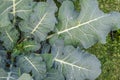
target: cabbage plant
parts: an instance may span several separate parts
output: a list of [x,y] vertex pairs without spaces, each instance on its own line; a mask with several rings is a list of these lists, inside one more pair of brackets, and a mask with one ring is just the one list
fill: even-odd
[[86,49],[87,49],[99,42],[100,43],[106,43],[106,37],[110,31],[112,31],[116,30],[120,28],[120,14],[119,12],[115,12],[105,13],[99,9],[97,0],[79,0],[80,7],[81,9],[80,11],[76,10],[73,3],[76,0],[57,0],[60,4],[60,6],[57,6],[55,1],[53,0],[49,0],[36,2],[32,0],[0,0],[0,80],[95,80],[101,73],[101,64],[99,60],[96,56],[91,53],[87,52]]

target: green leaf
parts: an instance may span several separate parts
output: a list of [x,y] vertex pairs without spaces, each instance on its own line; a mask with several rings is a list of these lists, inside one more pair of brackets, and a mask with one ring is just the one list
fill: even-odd
[[10,0],[0,0],[0,27],[8,26],[10,24],[9,15],[8,15],[10,10],[12,7],[12,1]]
[[26,19],[24,20],[28,19],[28,16],[29,18],[31,11],[32,13],[32,9],[35,4],[36,3],[32,1],[34,0],[1,0],[0,3],[0,26],[6,26],[10,24],[10,22],[9,15],[10,17],[9,13],[10,13],[14,16],[11,17],[14,17],[15,20],[16,15],[23,19]]
[[100,67],[101,67],[100,61],[97,59],[95,55],[89,54],[89,53],[79,49],[80,48],[75,48],[72,46],[64,46],[64,44],[62,40],[58,40],[53,46],[52,51],[53,56],[54,54],[54,60],[56,68],[65,75],[66,79],[67,80],[86,80],[86,79],[90,80],[94,80],[100,75],[101,71]]
[[1,50],[0,48],[0,68],[5,68],[6,62],[7,58],[6,60],[7,52],[5,50]]
[[30,15],[33,10],[33,8],[36,2],[33,2],[33,0],[16,0],[16,3],[19,2],[19,4],[15,6],[16,10],[16,15],[21,18],[25,20],[27,20],[28,19]]
[[47,41],[43,41],[41,44],[41,54],[48,53],[49,53],[49,52],[51,48],[50,44],[47,43]]
[[47,70],[51,69],[53,65],[53,56],[51,54],[45,53],[43,54],[41,54],[41,55],[43,59],[46,63]]
[[[1,67],[0,70],[0,80],[6,80],[8,76],[7,72],[5,72]],[[6,78],[6,76],[7,76],[7,77]]]
[[62,5],[59,10],[58,16],[59,22],[59,26],[58,24],[57,29],[58,29],[56,35],[61,36],[64,40],[65,44],[81,45],[85,48],[89,48],[90,47],[97,42],[105,43],[106,41],[106,37],[108,33],[112,30],[120,28],[120,13],[116,12],[114,12],[107,14],[103,13],[98,7],[98,5],[97,0],[80,0],[81,8],[81,10],[79,14],[76,10],[75,12],[74,6],[72,2],[68,0],[67,0],[63,2]]
[[0,32],[1,32],[0,36],[0,40],[3,41],[3,46],[8,50],[12,50],[17,41],[19,37],[19,33],[18,32],[11,23],[10,25],[9,25],[5,27],[0,27]]
[[21,70],[21,72],[26,73],[31,73],[34,79],[36,80],[40,80],[44,78],[45,77],[46,69],[45,61],[44,63],[43,60],[41,56],[36,54],[32,54],[30,55],[26,56],[28,55],[24,56],[19,56],[17,59],[17,66],[19,66]]
[[55,3],[54,4],[52,0],[51,4],[50,2],[40,2],[36,4],[33,10],[33,11],[28,19],[29,20],[23,20],[19,25],[21,31],[25,33],[25,34],[23,35],[28,36],[31,38],[33,37],[36,41],[40,42],[46,39],[47,35],[50,31],[54,31],[53,30],[56,22],[55,13],[57,9]]
[[50,70],[46,73],[47,75],[45,79],[43,80],[65,80],[63,74],[62,73],[55,69],[52,69]]
[[8,72],[3,69],[0,68],[0,80],[17,80],[19,76],[18,72],[18,68],[16,68],[11,65],[10,66],[10,71]]
[[[67,1],[65,0],[56,0],[61,3],[64,1]],[[77,1],[75,0],[70,0],[73,1]]]
[[25,79],[29,80],[33,80],[31,76],[29,74],[23,73],[19,78],[18,80],[27,80]]
[[23,46],[24,52],[32,52],[36,51],[40,49],[40,43],[34,42],[36,41],[29,41],[31,40],[22,42]]

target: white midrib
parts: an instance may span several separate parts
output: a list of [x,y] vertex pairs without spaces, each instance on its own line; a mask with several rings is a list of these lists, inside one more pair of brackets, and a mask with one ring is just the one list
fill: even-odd
[[[16,10],[15,12],[17,13],[24,12],[30,12],[32,10]],[[13,15],[13,12],[9,12],[12,13]]]
[[[13,5],[10,6],[1,13],[0,16],[2,15],[7,11],[13,7]],[[14,4],[14,7],[21,3],[23,0],[22,0],[18,1],[18,2]],[[14,0],[12,0],[12,1],[13,1]]]
[[13,40],[7,31],[5,31],[6,34],[11,42],[15,42]]
[[[13,72],[9,71],[11,72],[8,72],[8,78],[7,76],[6,80],[11,80],[11,79],[15,80],[15,78],[11,76]],[[12,70],[13,65],[10,65],[10,70]]]
[[14,19],[13,20],[13,24],[15,24],[16,20],[15,15],[16,17],[16,0],[13,0],[13,15]]
[[15,78],[11,77],[7,78],[9,77],[0,77],[0,79],[4,79],[11,80],[9,79],[17,80]]
[[57,32],[58,35],[63,33],[66,32],[67,32],[74,29],[79,28],[79,27],[90,23],[98,20],[107,16],[110,16],[108,15],[104,15],[99,17],[98,17],[94,19],[88,21],[77,25],[73,27],[66,29],[62,31]]
[[26,57],[24,57],[32,66],[39,74],[39,71],[31,61]]
[[91,71],[89,69],[85,68],[72,64],[68,62],[66,62],[62,60],[56,58],[53,60],[62,64],[69,65],[69,66],[78,68],[79,70],[82,69],[87,71]]
[[35,27],[31,32],[32,35],[35,31],[36,31],[39,26],[39,24],[40,26],[42,22],[45,18],[47,14],[46,12],[41,19]]
[[11,76],[10,78],[11,75],[11,72],[9,72],[8,75],[7,80],[10,80]]
[[36,45],[26,45],[28,46],[24,46],[24,48],[32,47]]

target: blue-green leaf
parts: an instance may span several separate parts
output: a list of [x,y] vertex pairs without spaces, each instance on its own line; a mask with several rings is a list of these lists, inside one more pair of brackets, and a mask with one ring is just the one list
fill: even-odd
[[14,67],[11,65],[10,66],[10,71],[7,72],[7,71],[1,68],[0,69],[0,80],[17,80],[19,76],[19,72],[18,68]]
[[7,52],[5,50],[1,50],[0,48],[0,68],[5,68],[7,58],[6,55],[7,57]]
[[105,13],[101,11],[98,7],[98,5],[97,0],[80,0],[81,8],[81,10],[79,14],[76,10],[75,12],[74,6],[72,2],[68,0],[67,0],[63,2],[62,5],[59,10],[58,17],[59,21],[59,25],[57,27],[58,31],[57,29],[56,35],[61,36],[64,40],[65,44],[81,45],[85,48],[89,48],[90,47],[97,42],[105,43],[106,41],[106,37],[108,33],[112,30],[114,30],[120,28],[120,13],[116,12],[112,12],[108,14]]
[[100,67],[101,67],[100,61],[97,59],[95,55],[89,54],[89,53],[79,49],[80,48],[75,48],[72,46],[64,46],[64,45],[63,41],[58,40],[53,46],[52,51],[52,53],[54,56],[55,67],[61,72],[65,75],[66,79],[67,80],[86,80],[86,79],[90,80],[94,80],[100,75],[101,71]]
[[9,15],[8,15],[10,11],[10,10],[12,7],[12,1],[10,0],[0,0],[0,27],[8,26],[10,23]]
[[51,2],[40,2],[36,4],[33,10],[33,11],[28,19],[29,20],[23,20],[20,24],[19,26],[21,30],[22,31],[26,34],[23,35],[28,36],[31,38],[32,36],[36,41],[40,42],[46,39],[47,35],[50,31],[53,31],[54,27],[56,22],[55,13],[57,9],[55,3],[53,3],[53,1]]
[[46,78],[43,79],[45,80],[65,80],[65,79],[62,73],[55,69],[53,69],[49,70],[46,74]]
[[25,20],[27,20],[32,12],[35,4],[37,3],[32,0],[16,0],[16,4],[18,2],[20,3],[16,5],[15,8],[16,15]]
[[24,41],[22,42],[23,46],[24,52],[32,52],[36,51],[40,49],[40,43],[38,43],[34,41],[28,40],[30,41],[26,40],[28,41]]
[[40,55],[42,56],[42,57],[46,64],[47,70],[50,70],[52,68],[53,64],[53,56],[51,54],[45,53]]
[[44,61],[43,63],[43,60],[41,56],[40,55],[32,54],[30,55],[26,56],[28,55],[24,56],[19,56],[17,59],[17,66],[20,67],[22,73],[30,73],[31,72],[34,79],[37,80],[41,80],[45,77],[46,69],[46,65]]
[[4,27],[0,27],[0,32],[1,32],[0,36],[0,40],[3,41],[3,46],[8,50],[12,50],[16,43],[19,38],[19,34],[17,30],[15,29],[17,28],[13,28],[15,27],[11,24],[9,25]]
[[17,79],[20,80],[27,80],[25,79],[29,80],[33,80],[31,76],[29,75],[31,74],[24,73]]

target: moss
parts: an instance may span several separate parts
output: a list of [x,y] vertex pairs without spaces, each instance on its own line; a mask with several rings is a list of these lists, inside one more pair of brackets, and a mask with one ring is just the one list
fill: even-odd
[[120,0],[98,0],[100,9],[104,11],[105,12],[116,11],[120,11]]

